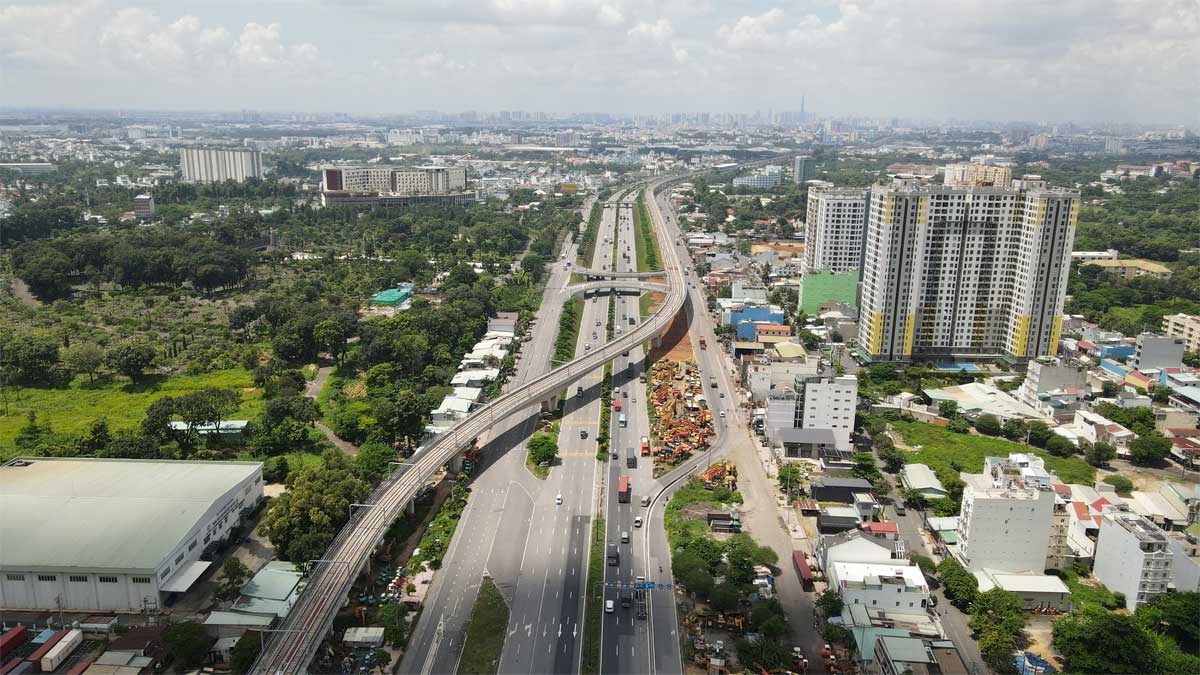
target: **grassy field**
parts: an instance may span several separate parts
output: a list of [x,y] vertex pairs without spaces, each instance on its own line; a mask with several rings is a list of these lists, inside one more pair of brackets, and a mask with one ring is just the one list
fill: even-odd
[[636,206],[634,210],[634,228],[637,235],[635,239],[635,252],[638,272],[661,270],[662,268],[658,244],[653,232],[649,215],[645,204],[643,195],[639,194]]
[[1117,601],[1113,593],[1101,584],[1091,585],[1082,583],[1074,572],[1070,571],[1058,572],[1070,590],[1075,608],[1079,608],[1086,604],[1092,604],[1111,609],[1118,607]]
[[1059,458],[1029,446],[991,437],[954,433],[945,428],[926,423],[897,421],[892,423],[893,428],[902,436],[907,445],[923,447],[909,458],[911,463],[924,463],[936,470],[940,468],[949,471],[951,460],[957,461],[964,471],[975,473],[982,471],[985,456],[1005,457],[1011,452],[1032,452],[1045,460],[1046,468],[1055,472],[1063,482],[1090,485],[1095,479],[1095,470],[1080,458]]
[[594,257],[600,223],[604,207],[602,202],[598,201],[594,203],[588,218],[586,226],[579,245],[577,263],[585,267],[590,268]]
[[135,384],[119,379],[89,383],[86,377],[76,378],[69,387],[60,389],[22,389],[9,397],[8,415],[0,416],[0,457],[6,460],[17,453],[14,441],[17,433],[26,423],[28,411],[35,411],[40,422],[49,424],[55,432],[72,434],[85,432],[94,420],[106,418],[111,431],[132,427],[140,422],[151,403],[165,396],[178,396],[206,388],[230,388],[240,390],[242,397],[241,407],[230,419],[252,419],[260,414],[264,405],[261,391],[255,388],[249,371],[234,369],[194,375],[179,375],[160,378],[149,377],[143,382]]
[[585,606],[581,672],[586,675],[599,672],[603,592],[601,585],[604,576],[606,535],[605,530],[605,518],[597,517],[594,521],[589,557],[589,563],[585,596]]
[[461,675],[485,675],[496,673],[505,639],[509,617],[509,610],[498,589],[490,578],[484,578],[473,608],[460,662],[457,672]]

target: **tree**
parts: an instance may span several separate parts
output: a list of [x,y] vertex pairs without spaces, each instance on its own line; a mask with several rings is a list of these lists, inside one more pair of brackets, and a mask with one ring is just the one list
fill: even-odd
[[971,429],[971,425],[969,421],[962,417],[953,417],[947,427],[948,430],[954,433],[963,434],[968,434]]
[[952,419],[957,416],[958,408],[957,402],[953,400],[943,400],[938,403],[938,415],[947,419]]
[[104,352],[96,344],[88,342],[76,342],[63,351],[63,360],[65,365],[74,372],[87,374],[90,382],[94,382],[95,375],[103,363],[104,359]]
[[1051,454],[1058,457],[1068,457],[1075,453],[1077,449],[1074,444],[1063,436],[1055,433],[1050,436],[1045,442],[1044,449]]
[[131,340],[112,346],[105,354],[105,364],[112,369],[136,382],[140,379],[144,370],[151,366],[156,357],[156,353],[153,347],[141,341]]
[[994,415],[986,413],[978,416],[975,421],[974,425],[976,430],[980,433],[989,436],[998,436],[1002,433],[1002,428],[998,418]]
[[404,604],[394,603],[380,606],[376,611],[373,623],[384,626],[384,640],[394,645],[403,645],[407,629],[406,617],[409,611]]
[[822,613],[825,617],[840,616],[844,605],[843,601],[834,590],[824,590],[817,598],[815,602],[816,606]]
[[981,635],[978,644],[983,660],[993,672],[1000,674],[1009,674],[1018,672],[1013,660],[1016,649],[1015,638],[1010,634],[998,629],[991,629]]
[[557,444],[552,436],[546,433],[537,433],[532,436],[528,443],[528,452],[530,461],[537,465],[553,461],[557,455],[558,451]]
[[216,596],[222,600],[232,600],[238,597],[241,588],[252,575],[251,570],[239,559],[233,555],[228,555],[223,563],[221,571],[222,579]]
[[1029,444],[1035,447],[1041,448],[1045,447],[1046,443],[1054,434],[1046,423],[1041,421],[1034,421],[1028,424],[1028,440]]
[[372,656],[373,661],[376,667],[383,669],[391,662],[391,654],[385,650],[377,649]]
[[767,640],[761,639],[753,642],[743,639],[739,639],[734,644],[734,649],[741,664],[756,664],[761,667],[770,670],[786,669],[792,662],[792,655],[790,649],[782,643],[776,640]]
[[175,398],[175,411],[187,425],[187,434],[192,435],[198,427],[206,426],[218,431],[223,420],[240,406],[240,393],[236,390],[230,389],[207,388]]
[[777,479],[780,490],[791,496],[801,491],[804,475],[804,471],[797,463],[791,462],[783,462],[779,469]]
[[260,652],[262,639],[258,631],[246,631],[231,650],[231,662],[232,670],[236,673],[248,673]]
[[1160,463],[1168,454],[1172,446],[1171,441],[1157,431],[1153,431],[1139,436],[1130,443],[1130,460],[1134,465],[1145,466]]
[[1112,445],[1105,442],[1097,442],[1092,445],[1085,454],[1085,458],[1088,464],[1095,467],[1107,466],[1117,455],[1117,449]]
[[1166,626],[1167,630],[1179,643],[1184,650],[1194,652],[1200,644],[1200,622],[1196,621],[1200,614],[1200,593],[1193,591],[1173,592],[1156,596],[1145,605],[1138,608],[1137,615],[1142,616],[1144,611],[1153,612],[1154,620],[1146,629],[1157,632],[1161,626]]
[[1024,440],[1027,433],[1026,423],[1022,419],[1016,418],[1011,418],[1005,422],[1002,428],[1002,434],[1006,439],[1019,442]]
[[1071,613],[1053,622],[1053,645],[1063,657],[1067,672],[1092,673],[1147,673],[1160,672],[1158,653],[1152,640],[1132,616],[1111,613],[1098,606],[1085,604]]
[[936,567],[947,596],[957,606],[961,608],[969,607],[973,601],[978,588],[978,581],[972,574],[964,569],[958,562],[951,558],[946,558]]
[[292,562],[303,562],[320,557],[339,529],[349,517],[349,504],[356,502],[363,502],[371,492],[368,484],[355,476],[348,459],[338,451],[330,449],[323,454],[321,464],[293,471],[287,478],[288,491],[274,499],[260,526],[267,535],[276,551]]
[[709,601],[712,607],[718,611],[723,612],[729,612],[736,608],[738,603],[738,594],[735,588],[728,583],[723,583],[715,586],[709,594]]
[[912,563],[918,567],[926,577],[936,575],[936,565],[931,558],[919,554],[915,554],[911,556]]
[[360,476],[364,479],[374,483],[386,476],[390,467],[389,462],[394,461],[396,457],[395,451],[392,447],[382,443],[374,442],[368,442],[359,447],[359,452],[355,459],[356,468]]
[[178,665],[184,668],[194,668],[202,664],[207,656],[214,639],[209,636],[205,627],[201,624],[188,622],[175,624],[167,628],[163,634],[163,643],[167,653]]
[[1134,489],[1134,483],[1128,477],[1117,474],[1104,477],[1103,482],[1113,486],[1118,494],[1129,495]]
[[907,456],[905,452],[894,447],[894,445],[890,445],[878,450],[879,457],[883,462],[884,468],[888,473],[895,474],[899,472],[904,466],[907,460]]
[[986,591],[976,593],[970,605],[970,614],[969,627],[979,635],[998,630],[1007,635],[1015,636],[1023,630],[1026,624],[1027,618],[1022,600],[1014,593],[996,587]]
[[313,328],[313,337],[318,347],[324,349],[334,356],[340,366],[346,348],[349,335],[344,325],[336,319],[327,319],[316,324]]
[[850,470],[850,474],[855,477],[867,480],[872,481],[880,477],[880,473],[875,463],[875,459],[872,454],[865,452],[859,452],[854,455],[852,459],[852,466]]
[[59,344],[55,338],[44,335],[15,335],[7,331],[0,334],[0,368],[7,383],[41,386],[58,384],[59,360]]

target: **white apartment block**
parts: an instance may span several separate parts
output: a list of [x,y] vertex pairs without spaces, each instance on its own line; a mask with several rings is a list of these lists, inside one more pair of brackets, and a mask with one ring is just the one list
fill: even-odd
[[1167,535],[1157,526],[1142,516],[1129,512],[1111,511],[1103,514],[1094,555],[1093,575],[1111,591],[1125,594],[1127,610],[1132,611],[1159,595],[1166,593],[1171,580],[1172,554],[1168,547]]
[[896,613],[921,614],[929,604],[930,592],[928,585],[919,567],[904,564],[892,564],[845,562],[834,562],[826,571],[831,585],[847,605],[858,604]]
[[1022,481],[1022,475],[1029,469],[1010,462],[992,463],[989,474],[961,474],[965,483],[959,520],[958,539],[958,554],[963,565],[973,572],[987,570],[1014,573],[1029,572],[1040,573],[1044,571],[1049,549],[1055,499],[1055,493],[1051,487]]
[[842,273],[859,268],[866,219],[869,190],[865,188],[811,188],[808,193],[804,258],[806,272],[827,269],[834,273]]
[[439,166],[427,166],[412,168],[385,166],[358,166],[354,167],[327,167],[322,169],[322,190],[330,192],[373,193],[393,195],[433,195],[460,192],[466,190],[466,171],[465,167]]
[[1185,340],[1181,337],[1156,335],[1152,333],[1144,332],[1137,335],[1137,344],[1135,353],[1129,363],[1140,372],[1150,369],[1175,368],[1183,366],[1183,359],[1186,348]]
[[1057,353],[1062,323],[1062,310],[1080,198],[1079,191],[1045,187],[1041,181],[1028,181],[1024,190],[986,187],[952,188],[899,180],[890,185],[872,188],[861,276],[861,347],[871,359],[882,361],[935,360],[941,358],[1004,358],[1019,363]]
[[1164,334],[1183,339],[1187,352],[1200,352],[1200,316],[1190,315],[1181,313],[1164,316],[1161,327]]
[[944,185],[948,187],[991,186],[1008,188],[1012,180],[1011,168],[970,163],[949,164],[944,169]]
[[261,178],[265,175],[259,150],[241,149],[181,148],[181,164],[182,178],[183,182],[202,183],[222,182],[229,180],[244,182],[250,178]]
[[[792,391],[779,391],[768,395],[765,425],[767,436],[774,441],[780,437],[780,431],[786,429],[822,429],[831,431],[834,444],[838,451],[847,452],[851,450],[850,436],[853,429],[857,399],[857,381],[854,375],[832,377],[825,375],[816,374],[805,376],[797,376]],[[797,456],[807,456],[800,452]]]

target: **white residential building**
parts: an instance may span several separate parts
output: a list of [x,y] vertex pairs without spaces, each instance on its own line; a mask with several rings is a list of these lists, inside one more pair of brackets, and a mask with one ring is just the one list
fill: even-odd
[[1056,494],[1048,483],[1038,481],[1040,467],[1016,455],[1017,461],[988,458],[997,461],[985,465],[985,474],[960,474],[965,483],[960,514],[957,552],[963,565],[972,571],[990,570],[1014,573],[1043,571],[1046,563]]
[[1042,395],[1052,392],[1078,390],[1082,393],[1087,386],[1087,370],[1084,366],[1067,363],[1057,357],[1043,357],[1029,361],[1025,378],[1016,392],[1017,399],[1031,407],[1040,408],[1042,404]]
[[1082,440],[1094,444],[1101,442],[1106,443],[1115,447],[1119,456],[1129,456],[1129,444],[1137,437],[1132,431],[1117,423],[1096,413],[1085,410],[1075,410],[1073,419],[1071,423],[1054,428],[1053,432],[1071,441],[1074,445],[1078,446]]
[[1135,513],[1119,511],[1109,511],[1103,515],[1095,551],[1093,575],[1111,591],[1125,594],[1127,610],[1132,611],[1159,595],[1166,593],[1170,582],[1172,553],[1169,549],[1166,534],[1149,520]]
[[1200,316],[1190,315],[1180,313],[1164,316],[1161,329],[1166,335],[1183,339],[1187,351],[1194,352],[1200,351]]
[[944,185],[948,187],[990,186],[1008,188],[1012,180],[1012,171],[1010,167],[994,166],[971,163],[948,164],[944,169]]
[[[841,452],[849,452],[851,448],[850,436],[854,423],[857,400],[857,379],[854,375],[834,376],[823,374],[797,376],[790,391],[777,391],[767,395],[767,407],[765,423],[766,434],[773,442],[781,437],[781,431],[794,429],[817,430],[830,430],[835,448]],[[805,454],[805,448],[799,447],[789,449],[786,440],[775,444],[784,446],[786,455],[790,457],[811,457],[816,458],[816,454]]]
[[262,178],[265,174],[259,150],[239,148],[222,149],[208,148],[183,148],[180,150],[182,178],[183,182],[204,183],[222,182],[228,180],[243,182],[250,178]]
[[859,269],[866,221],[869,190],[865,188],[811,188],[808,195],[805,229],[806,233],[804,255],[805,271],[828,270],[836,274]]
[[1079,191],[1045,187],[1043,182],[1033,182],[1022,189],[987,187],[955,188],[898,180],[891,185],[872,187],[863,257],[860,302],[860,344],[870,359],[886,361],[931,360],[942,358],[1005,358],[1017,362],[1057,353],[1070,259],[1080,200]]
[[912,565],[877,563],[835,562],[826,571],[831,588],[835,589],[846,605],[859,605],[897,612],[920,613],[928,606],[930,594],[929,586],[919,568]]
[[377,166],[327,167],[322,169],[322,190],[328,192],[346,192],[358,194],[374,193],[390,195],[438,195],[460,192],[466,189],[466,168],[458,166],[426,166],[411,168],[375,165]]
[[834,534],[821,536],[816,553],[816,559],[824,570],[828,570],[837,562],[872,563],[891,565],[897,564],[908,565],[908,559],[903,540],[892,540],[871,536],[859,528]]
[[1129,361],[1135,370],[1144,371],[1151,369],[1174,368],[1181,367],[1186,346],[1184,337],[1164,336],[1144,332],[1137,335],[1137,344],[1135,353]]

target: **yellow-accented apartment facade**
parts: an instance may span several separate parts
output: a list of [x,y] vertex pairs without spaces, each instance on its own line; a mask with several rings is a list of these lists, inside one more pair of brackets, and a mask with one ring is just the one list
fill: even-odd
[[984,186],[950,187],[902,180],[872,188],[866,228],[860,297],[861,325],[860,346],[872,360],[893,361],[1005,358],[1016,363],[1057,352],[1070,258],[1080,198],[1078,191],[1047,187],[1043,181],[1014,181],[1014,188]]

